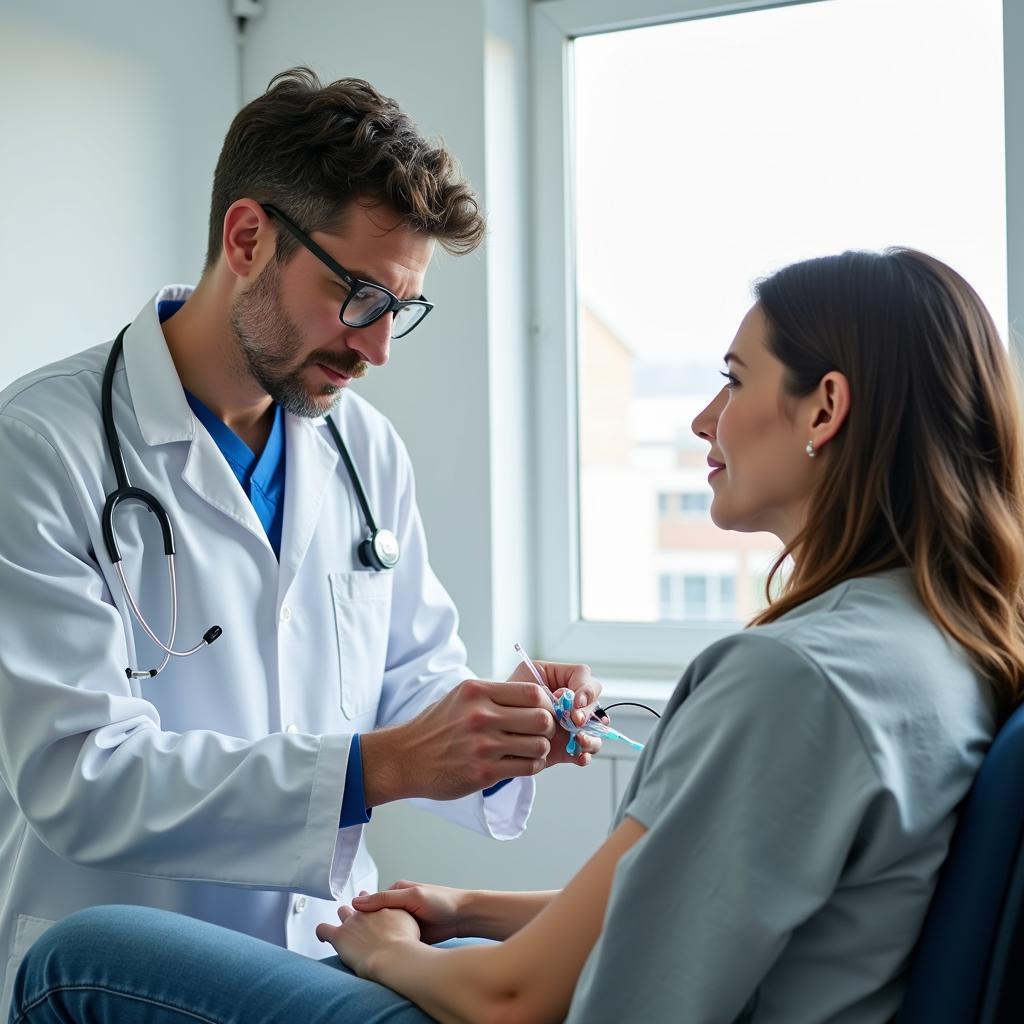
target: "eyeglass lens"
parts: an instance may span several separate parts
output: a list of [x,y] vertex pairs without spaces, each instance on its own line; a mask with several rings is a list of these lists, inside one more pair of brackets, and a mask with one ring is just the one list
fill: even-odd
[[[372,322],[384,313],[390,305],[391,297],[388,293],[372,285],[363,283],[350,297],[344,307],[342,317],[343,322],[352,327],[363,327]],[[404,306],[396,312],[392,324],[392,337],[398,337],[411,331],[427,312],[426,306],[416,305]]]

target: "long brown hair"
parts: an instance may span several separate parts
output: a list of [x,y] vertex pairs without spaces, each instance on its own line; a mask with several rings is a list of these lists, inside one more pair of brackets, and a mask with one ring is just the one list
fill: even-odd
[[991,317],[973,288],[945,263],[918,251],[896,247],[883,253],[853,252],[794,264],[756,284],[756,298],[769,323],[769,349],[785,366],[783,396],[802,397],[811,393],[826,373],[839,370],[850,381],[851,411],[829,446],[803,528],[771,568],[767,591],[784,560],[792,554],[795,564],[778,597],[751,624],[766,623],[846,579],[901,566],[911,567],[919,596],[936,623],[965,648],[994,689],[1004,715],[1024,696],[1024,439],[1016,376]]

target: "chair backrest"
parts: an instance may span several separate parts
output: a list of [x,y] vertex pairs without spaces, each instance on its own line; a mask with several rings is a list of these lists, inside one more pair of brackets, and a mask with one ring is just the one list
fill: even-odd
[[995,738],[963,807],[914,956],[906,996],[898,1019],[901,1024],[994,1024],[998,1021],[1024,1021],[1021,986],[1014,969],[1024,950],[1024,757],[1024,706],[1017,709]]

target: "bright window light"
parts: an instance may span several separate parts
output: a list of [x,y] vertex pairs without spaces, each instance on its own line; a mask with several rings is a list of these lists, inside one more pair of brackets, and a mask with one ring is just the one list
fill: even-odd
[[583,619],[628,622],[746,620],[762,605],[764,576],[780,546],[772,536],[720,532],[708,519],[707,445],[692,436],[689,422],[721,387],[722,359],[751,300],[751,282],[792,261],[841,251],[903,245],[922,249],[950,263],[974,285],[1004,332],[1007,320],[1002,13],[1001,0],[826,0],[585,37],[575,40],[573,57],[579,400],[580,605]]

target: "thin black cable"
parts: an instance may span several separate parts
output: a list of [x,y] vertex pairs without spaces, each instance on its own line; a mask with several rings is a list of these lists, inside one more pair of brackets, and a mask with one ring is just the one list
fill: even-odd
[[370,534],[376,533],[377,529],[361,480],[352,459],[336,425],[330,415],[326,415],[324,420],[342,457],[351,480],[355,488],[357,497],[365,518]]
[[608,711],[615,707],[626,706],[631,706],[641,708],[649,712],[660,719],[661,715],[652,708],[642,703],[630,701],[621,701],[604,706],[604,711]]

